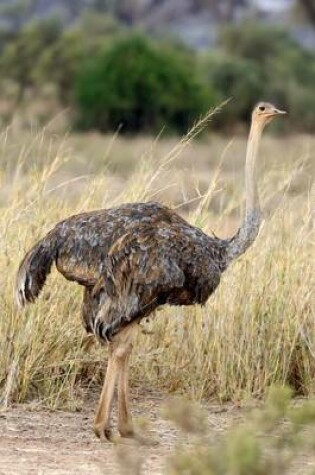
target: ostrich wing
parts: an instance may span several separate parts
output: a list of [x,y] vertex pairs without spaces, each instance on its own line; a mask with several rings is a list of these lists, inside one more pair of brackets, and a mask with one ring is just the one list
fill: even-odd
[[175,231],[169,227],[155,229],[150,226],[143,225],[137,229],[137,233],[127,233],[116,241],[109,251],[102,282],[98,282],[93,291],[93,298],[100,302],[100,309],[101,331],[106,338],[110,338],[122,328],[135,320],[139,320],[150,314],[158,306],[167,302],[167,296],[183,287],[185,280],[184,274],[178,264],[178,251],[175,238]]
[[138,228],[136,233],[127,233],[117,240],[110,249],[107,257],[106,274],[106,289],[109,296],[120,298],[131,293],[136,293],[142,297],[146,296],[145,301],[149,298],[156,297],[159,292],[163,292],[182,287],[184,283],[184,275],[178,264],[178,252],[176,236],[176,231],[170,227],[164,226],[156,229],[149,225],[143,225]]

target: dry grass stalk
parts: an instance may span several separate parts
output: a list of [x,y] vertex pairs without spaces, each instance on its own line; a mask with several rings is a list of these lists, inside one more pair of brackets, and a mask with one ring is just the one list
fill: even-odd
[[[211,119],[210,115],[169,151],[162,154],[173,140],[160,140],[152,147],[145,138],[141,144],[150,148],[141,165],[137,162],[137,171],[121,178],[110,172],[105,157],[98,156],[100,145],[106,156],[109,151],[122,164],[122,155],[141,145],[137,139],[133,143],[117,138],[117,144],[97,136],[86,137],[86,159],[80,136],[59,139],[45,131],[19,141],[9,128],[0,138],[1,221],[0,330],[0,396],[6,404],[11,400],[38,399],[50,406],[77,407],[80,389],[99,379],[106,353],[96,343],[88,346],[79,318],[82,289],[62,280],[53,272],[40,299],[23,313],[19,313],[13,303],[12,286],[18,263],[25,251],[57,221],[81,210],[101,207],[128,201],[146,200],[153,196],[170,201],[169,190],[160,182],[168,178],[180,190],[181,163],[188,167],[187,144],[194,148],[194,173],[188,185],[193,193],[197,174],[209,176],[210,185],[194,194],[196,201],[185,207],[192,212],[187,218],[209,230],[233,232],[238,221],[234,211],[239,203],[243,170],[241,159],[232,160],[229,155],[244,151],[244,142],[236,140],[226,151],[227,157],[218,167],[201,141],[198,145],[193,142],[195,135]],[[197,399],[214,396],[222,400],[238,400],[249,395],[262,396],[270,383],[288,383],[302,395],[314,392],[315,355],[314,299],[315,277],[311,263],[314,250],[313,207],[307,179],[293,192],[288,192],[263,228],[253,248],[225,274],[220,288],[204,308],[175,308],[162,310],[149,324],[150,336],[139,334],[139,344],[133,358],[132,379],[175,391],[183,391]],[[269,159],[262,181],[264,201],[274,193],[274,183],[285,184],[293,161],[286,163],[282,159],[283,140],[266,140],[263,156],[270,155],[279,166],[271,168]],[[307,138],[292,140],[293,160],[297,159],[301,144]],[[211,138],[212,149],[222,149],[221,137]],[[82,171],[90,165],[94,171],[81,179]],[[90,162],[95,155],[96,165]]]

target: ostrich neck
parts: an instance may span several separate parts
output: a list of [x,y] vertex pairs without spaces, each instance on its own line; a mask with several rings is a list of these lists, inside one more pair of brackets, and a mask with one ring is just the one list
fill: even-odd
[[260,208],[257,184],[257,158],[263,127],[262,123],[253,122],[250,130],[246,153],[245,176],[246,202],[245,217],[255,211],[260,213]]
[[263,124],[255,121],[253,121],[250,130],[246,154],[245,175],[246,202],[245,211],[245,215],[241,226],[235,235],[230,239],[227,252],[227,259],[228,263],[243,254],[254,241],[258,234],[261,222],[261,213],[257,185],[257,167],[256,165],[259,146],[263,129]]

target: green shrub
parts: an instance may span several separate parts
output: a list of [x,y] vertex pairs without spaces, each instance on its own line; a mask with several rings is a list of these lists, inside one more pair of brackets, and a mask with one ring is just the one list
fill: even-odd
[[32,24],[26,27],[10,42],[8,42],[1,55],[0,62],[0,72],[2,77],[15,81],[20,87],[22,93],[28,86],[33,86],[35,82],[34,75],[35,67],[40,57],[44,51],[57,41],[61,33],[61,24],[53,19]]
[[265,97],[266,89],[265,83],[261,76],[259,68],[254,64],[246,60],[230,57],[223,54],[211,54],[206,60],[204,64],[204,75],[207,83],[217,91],[221,100],[231,97],[233,100],[224,111],[222,117],[218,117],[217,123],[223,122],[227,124],[235,123],[241,120],[247,121],[249,117],[254,104],[261,98]]
[[84,68],[77,81],[76,88],[76,97],[79,115],[79,125],[83,128],[96,128],[102,131],[115,130],[121,126],[123,132],[158,131],[165,126],[174,131],[184,132],[194,120],[215,102],[214,95],[207,91],[198,79],[194,62],[194,58],[186,53],[176,51],[170,47],[166,48],[152,43],[144,37],[137,35],[132,35],[114,43],[109,49],[100,53]]
[[51,47],[43,51],[34,71],[34,76],[38,85],[44,85],[47,83],[54,83],[57,87],[59,99],[62,104],[66,105],[70,102],[73,91],[73,87],[75,79],[81,67],[83,61],[86,57],[86,42],[84,36],[78,31],[70,31],[65,32]]
[[94,56],[106,43],[110,43],[114,37],[120,35],[120,27],[109,15],[95,14],[87,12],[82,17],[76,26],[72,28],[65,29],[57,40],[48,47],[43,50],[37,62],[34,66],[34,77],[39,85],[43,86],[48,83],[55,83],[61,104],[68,106],[73,104],[74,84],[83,63],[89,58]]
[[[231,118],[234,122],[244,117],[249,108],[256,100],[261,99],[269,100],[278,104],[290,112],[290,119],[288,123],[295,129],[311,132],[315,130],[314,100],[315,66],[315,55],[301,48],[291,37],[289,33],[276,27],[253,24],[238,25],[224,28],[220,36],[220,43],[222,50],[216,61],[210,61],[208,79],[224,95],[234,96],[239,107],[233,104],[231,110],[233,114]],[[224,60],[223,54],[229,58]]]
[[[266,403],[258,409],[246,413],[246,418],[235,421],[231,428],[216,433],[215,439],[202,409],[197,407],[184,400],[177,400],[167,408],[164,416],[177,424],[182,430],[186,420],[194,420],[195,424],[190,426],[193,430],[187,431],[185,424],[184,428],[189,434],[189,447],[181,442],[168,459],[167,473],[174,475],[276,475],[281,474],[285,475],[294,473],[313,474],[311,461],[314,453],[314,438],[315,404],[314,400],[305,401],[294,404],[292,400],[292,392],[289,388],[278,386],[269,389]],[[203,418],[206,422],[199,431],[198,419]]]
[[295,130],[301,130],[312,133],[315,129],[315,117],[314,113],[315,101],[314,93],[315,73],[315,59],[313,55],[307,52],[298,50],[290,50],[285,52],[280,56],[275,58],[270,63],[271,77],[269,83],[270,95],[276,98],[281,105],[290,111],[290,122]]
[[219,44],[225,51],[234,56],[243,58],[257,63],[262,67],[267,66],[269,60],[279,55],[283,54],[283,52],[297,48],[297,44],[291,37],[288,32],[280,28],[263,24],[251,23],[247,24],[243,24],[230,26],[223,28],[220,35]]
[[[292,88],[292,93],[288,95],[287,102],[288,100],[288,109],[290,112],[290,119],[291,123],[294,127],[294,130],[299,130],[305,132],[313,133],[315,130],[315,116],[314,112],[315,108],[315,98],[314,91],[310,88],[306,88],[302,85],[294,84]],[[314,79],[315,82],[315,76]]]

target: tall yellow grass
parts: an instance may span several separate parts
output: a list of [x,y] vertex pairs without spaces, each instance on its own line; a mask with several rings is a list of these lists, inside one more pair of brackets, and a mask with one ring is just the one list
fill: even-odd
[[[0,140],[0,207],[0,243],[0,398],[5,405],[13,401],[37,400],[49,406],[77,407],[91,384],[99,383],[106,365],[106,350],[84,333],[80,320],[81,288],[64,280],[55,270],[49,278],[44,290],[36,303],[19,312],[13,301],[13,283],[19,262],[28,248],[58,221],[71,214],[84,210],[106,207],[123,202],[163,198],[169,204],[177,188],[181,196],[174,204],[185,203],[178,212],[186,215],[187,219],[209,232],[213,229],[230,233],[236,228],[244,163],[238,158],[234,169],[230,158],[225,165],[225,155],[246,147],[243,138],[225,149],[220,138],[211,137],[195,144],[193,140],[202,123],[177,144],[172,141],[143,139],[144,152],[141,159],[136,158],[132,166],[122,159],[140,142],[117,138],[102,138],[95,136],[58,138],[46,130],[30,134],[21,134],[11,129],[4,131]],[[204,307],[182,307],[164,308],[143,324],[147,331],[139,334],[132,361],[132,380],[134,384],[164,388],[169,391],[184,391],[194,398],[215,397],[221,400],[239,400],[251,396],[261,396],[271,383],[287,383],[301,394],[314,393],[315,355],[314,293],[314,218],[308,177],[311,170],[292,163],[312,156],[312,151],[301,145],[312,141],[305,137],[292,142],[293,157],[286,163],[288,152],[279,157],[276,168],[263,156],[279,154],[289,139],[267,139],[262,154],[265,167],[261,180],[261,191],[268,216],[255,245],[227,270],[217,292]],[[222,156],[216,159],[204,152],[207,140],[215,148],[220,148]],[[184,156],[186,184],[182,184],[182,156]],[[202,186],[205,173],[210,177],[208,187]],[[189,164],[186,150],[193,154],[193,161]],[[115,155],[122,173],[115,171]],[[92,143],[100,145],[94,156]],[[92,170],[90,174],[80,172],[85,169]],[[175,145],[165,153],[170,144]]]

